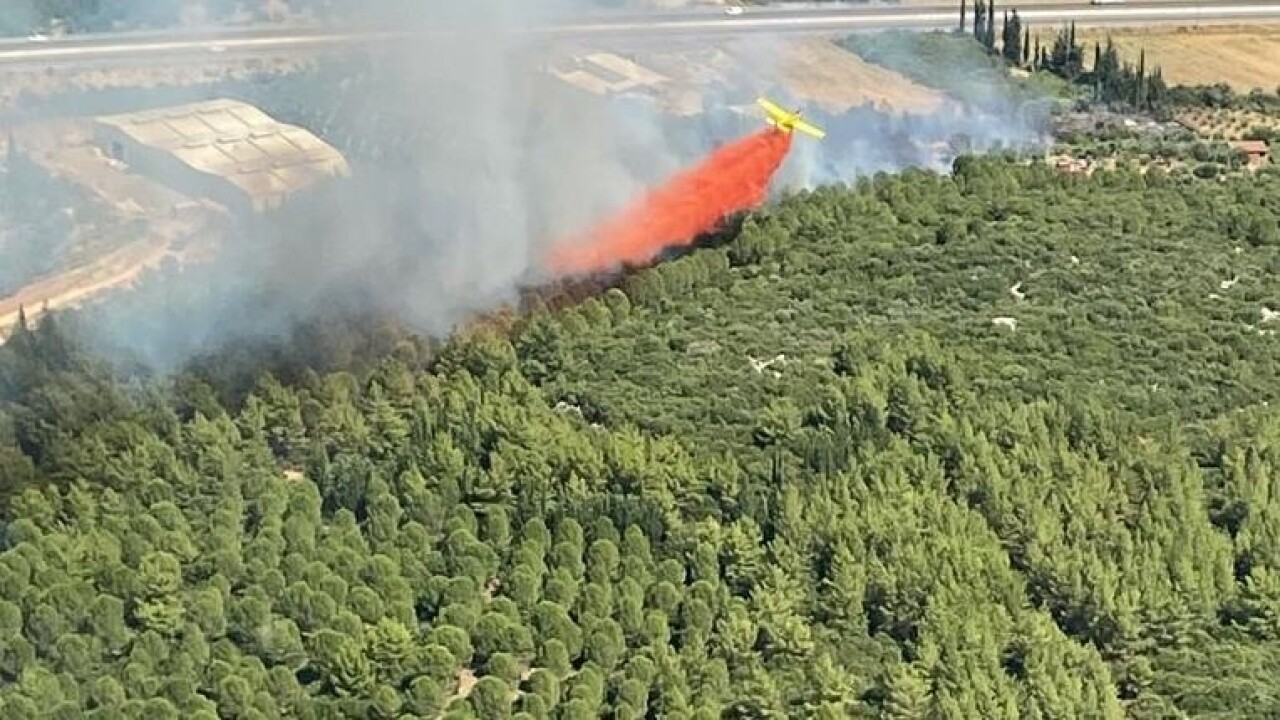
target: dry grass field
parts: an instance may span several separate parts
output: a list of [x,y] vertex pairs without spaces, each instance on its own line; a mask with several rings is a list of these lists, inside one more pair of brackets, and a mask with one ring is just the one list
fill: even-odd
[[942,92],[920,85],[898,73],[870,63],[826,40],[812,39],[787,44],[781,54],[780,71],[782,83],[799,98],[834,112],[869,103],[881,108],[914,113],[927,113],[937,111],[950,101]]
[[[1280,24],[1249,26],[1114,28],[1079,28],[1076,37],[1086,45],[1086,64],[1092,63],[1094,42],[1106,43],[1108,36],[1112,38],[1124,60],[1136,63],[1140,52],[1145,49],[1148,67],[1159,66],[1169,84],[1210,84],[1224,82],[1238,91],[1248,91],[1255,88],[1273,91],[1280,85]],[[1044,28],[1036,33],[1042,44],[1051,45],[1056,29]]]
[[[754,38],[747,41],[717,43],[673,43],[661,51],[629,53],[629,59],[664,79],[654,87],[671,112],[686,113],[701,112],[706,88],[722,85],[748,87],[754,92],[762,92],[774,85],[781,85],[798,100],[836,113],[869,103],[887,110],[924,114],[939,110],[951,102],[944,93],[921,85],[898,73],[870,63],[826,39]],[[560,56],[553,65],[577,66]],[[561,72],[561,77],[581,86],[583,78],[567,77]],[[570,57],[587,57],[591,52],[584,48]]]

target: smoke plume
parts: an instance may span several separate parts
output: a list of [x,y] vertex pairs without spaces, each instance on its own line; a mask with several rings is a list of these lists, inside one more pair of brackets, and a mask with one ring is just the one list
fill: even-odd
[[516,297],[517,287],[541,281],[542,263],[551,244],[607,217],[693,157],[675,152],[660,112],[632,112],[570,88],[544,70],[552,51],[537,36],[516,30],[586,10],[587,1],[530,3],[519,0],[469,0],[406,4],[397,26],[432,30],[430,42],[401,44],[357,60],[331,63],[306,86],[286,83],[257,101],[272,115],[314,130],[341,149],[352,166],[352,178],[316,190],[265,216],[240,218],[216,262],[153,280],[146,294],[104,305],[91,327],[102,344],[128,350],[153,367],[170,368],[229,339],[269,340],[284,335],[293,322],[344,305],[395,314],[426,334],[443,334],[476,313]]
[[[935,146],[965,135],[968,149],[1033,135],[1014,114],[1002,120],[974,113],[912,119],[862,109],[836,115],[805,106],[806,115],[829,131],[824,142],[805,141],[788,155],[789,138],[768,132],[733,141],[759,129],[762,118],[724,109],[748,103],[758,91],[774,95],[776,42],[750,43],[752,64],[734,67],[727,78],[740,92],[721,86],[705,90],[706,116],[671,118],[652,106],[586,95],[547,73],[557,53],[543,36],[518,30],[592,11],[591,0],[383,0],[367,3],[344,0],[327,4],[365,20],[423,31],[426,41],[382,48],[370,55],[326,60],[309,74],[247,86],[210,86],[208,96],[231,95],[259,105],[271,115],[314,131],[342,151],[352,166],[352,177],[320,187],[268,214],[236,218],[215,262],[154,273],[133,293],[122,294],[92,309],[81,326],[104,348],[125,350],[154,369],[170,369],[232,341],[275,341],[299,322],[346,309],[393,314],[423,333],[439,335],[498,303],[515,299],[517,289],[559,275],[649,259],[667,246],[690,240],[725,215],[763,201],[776,170],[775,189],[851,180],[861,174],[916,165],[942,167]],[[730,140],[698,168],[662,182]],[[782,94],[775,98],[792,107],[805,105]],[[183,87],[180,102],[200,99]],[[166,105],[158,93],[148,104]]]

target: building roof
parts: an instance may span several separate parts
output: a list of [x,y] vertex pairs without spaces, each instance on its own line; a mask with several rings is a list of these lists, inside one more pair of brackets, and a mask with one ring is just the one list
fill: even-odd
[[96,118],[97,122],[112,127],[145,146],[168,152],[195,170],[224,178],[239,187],[256,201],[272,203],[325,177],[349,174],[349,166],[339,152],[305,129],[279,122],[249,104],[227,98],[173,107]]
[[631,60],[609,53],[595,53],[584,56],[574,56],[566,66],[552,72],[562,80],[594,94],[605,95],[636,91],[644,88],[653,89],[670,82],[668,78]]
[[593,53],[583,58],[594,67],[597,74],[603,73],[607,82],[612,84],[627,83],[634,85],[657,85],[667,82],[667,78],[633,61],[611,53]]

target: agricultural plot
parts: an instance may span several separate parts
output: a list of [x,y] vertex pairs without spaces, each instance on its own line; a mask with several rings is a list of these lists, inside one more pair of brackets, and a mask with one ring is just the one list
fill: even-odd
[[[1076,37],[1086,44],[1086,64],[1091,64],[1093,42],[1105,44],[1109,36],[1125,61],[1136,63],[1141,52],[1145,51],[1147,67],[1160,66],[1167,83],[1191,85],[1225,83],[1238,91],[1245,92],[1257,88],[1272,91],[1280,84],[1280,25],[1254,26],[1115,28],[1079,28]],[[1034,33],[1044,45],[1051,46],[1057,29],[1045,27]]]
[[1220,140],[1236,140],[1263,135],[1274,135],[1280,132],[1280,117],[1255,111],[1204,108],[1193,108],[1181,112],[1176,116],[1179,122],[1203,137]]

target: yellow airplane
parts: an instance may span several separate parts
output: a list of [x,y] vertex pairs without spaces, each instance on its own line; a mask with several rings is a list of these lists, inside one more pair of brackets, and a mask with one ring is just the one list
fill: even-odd
[[768,114],[767,123],[786,133],[790,133],[797,130],[819,139],[825,138],[825,132],[817,127],[805,122],[801,118],[801,110],[790,112],[773,102],[765,98],[760,98],[756,101]]

